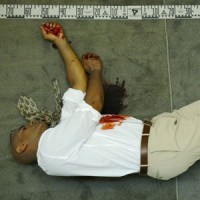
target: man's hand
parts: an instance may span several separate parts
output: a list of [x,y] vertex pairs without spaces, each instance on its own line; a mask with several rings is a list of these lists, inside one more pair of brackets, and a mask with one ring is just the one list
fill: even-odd
[[104,99],[103,81],[102,78],[102,64],[99,56],[95,54],[91,53],[87,53],[82,55],[82,62],[85,70],[89,75],[88,84],[85,98],[83,99],[96,110],[100,113],[103,107]]
[[87,87],[87,76],[82,64],[70,45],[64,35],[63,30],[60,24],[56,22],[51,22],[49,23],[45,23],[41,26],[41,30],[43,35],[45,39],[52,41],[55,44],[59,51],[64,61],[65,65],[67,78],[71,87],[78,90],[85,92]]
[[45,23],[41,26],[41,30],[44,38],[53,42],[55,42],[57,40],[64,40],[65,38],[63,31],[63,30],[60,24],[56,22],[47,22],[49,23]]
[[99,56],[95,54],[91,53],[85,53],[87,54],[83,54],[82,57],[82,63],[86,72],[89,74],[90,74],[94,71],[101,71],[102,69],[102,64]]

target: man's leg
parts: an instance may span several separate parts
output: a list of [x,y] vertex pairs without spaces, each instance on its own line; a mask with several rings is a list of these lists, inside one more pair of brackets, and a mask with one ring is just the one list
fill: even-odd
[[65,36],[64,35],[62,27],[58,23],[54,22],[49,22],[51,23],[46,23],[41,26],[41,28],[44,38],[51,41],[56,45],[59,50],[61,55],[63,58],[66,68],[67,78],[71,87],[75,89],[81,90],[85,93],[87,86],[87,77],[84,69],[82,64],[69,44]]
[[104,98],[103,79],[102,78],[102,64],[100,59],[99,56],[96,55],[91,53],[87,53],[82,56],[82,62],[85,70],[88,74],[89,77],[88,82],[87,93],[86,91],[85,101],[95,109],[100,112],[101,112],[102,108],[103,108]]

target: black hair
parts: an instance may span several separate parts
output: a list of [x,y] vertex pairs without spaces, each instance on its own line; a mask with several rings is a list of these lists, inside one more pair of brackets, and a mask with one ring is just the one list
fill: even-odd
[[124,79],[120,85],[119,80],[117,77],[115,84],[111,84],[105,83],[104,86],[104,105],[101,113],[104,114],[118,114],[123,111],[123,109],[127,107],[127,105],[124,105],[124,98],[128,96],[126,93],[125,82],[125,80]]

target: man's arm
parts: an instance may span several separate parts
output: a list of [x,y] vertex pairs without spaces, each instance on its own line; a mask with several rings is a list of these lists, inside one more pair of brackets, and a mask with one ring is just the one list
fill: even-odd
[[85,71],[88,73],[89,77],[87,90],[85,98],[85,101],[95,109],[100,112],[101,112],[102,108],[103,108],[104,98],[103,81],[102,76],[102,65],[99,56],[95,55],[96,54],[87,53],[82,56],[82,60]]
[[41,28],[44,38],[51,41],[56,45],[59,50],[61,55],[63,58],[65,64],[66,70],[67,78],[71,87],[75,89],[81,90],[84,92],[86,91],[87,83],[87,77],[84,69],[83,66],[68,42],[64,35],[62,28],[59,24],[55,22],[50,22],[52,23],[46,23],[41,26]]

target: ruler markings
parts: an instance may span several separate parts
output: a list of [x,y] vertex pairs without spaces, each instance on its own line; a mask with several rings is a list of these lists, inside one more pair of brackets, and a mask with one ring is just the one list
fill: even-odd
[[131,20],[154,19],[200,19],[200,5],[130,5],[126,6],[122,5],[117,6],[103,5],[46,5],[6,4],[0,4],[0,19],[16,19],[20,18],[29,19],[43,19],[47,18],[58,19],[92,19],[109,20]]

